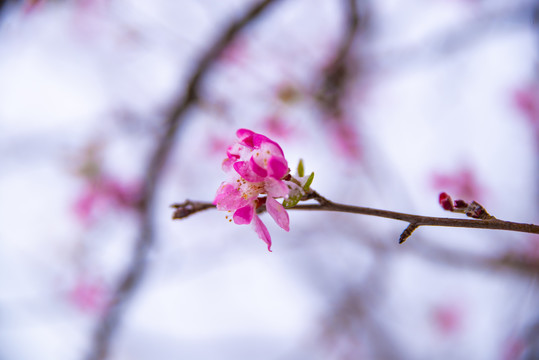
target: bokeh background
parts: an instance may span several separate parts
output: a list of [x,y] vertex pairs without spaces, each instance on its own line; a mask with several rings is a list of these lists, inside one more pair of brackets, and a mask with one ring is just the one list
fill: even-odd
[[[171,204],[187,199],[211,202],[224,176],[220,166],[238,128],[249,128],[279,141],[293,170],[301,157],[308,172],[315,171],[314,189],[332,201],[432,216],[459,216],[442,211],[437,196],[443,190],[457,198],[478,201],[498,219],[539,223],[539,98],[537,1],[503,0],[226,0],[31,0],[0,2],[0,360],[73,359],[147,360],[152,359],[539,359],[539,236],[490,230],[421,228],[403,245],[397,243],[406,223],[351,214],[290,211],[290,233],[286,233],[262,214],[274,241],[272,254],[249,227],[230,224],[223,213],[212,209],[173,222]],[[155,166],[158,148],[164,152],[162,166]],[[238,31],[225,35],[234,21]]]

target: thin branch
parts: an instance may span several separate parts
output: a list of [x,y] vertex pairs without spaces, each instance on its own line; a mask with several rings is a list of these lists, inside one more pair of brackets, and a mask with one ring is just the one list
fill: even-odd
[[444,263],[451,266],[468,267],[473,269],[477,268],[493,270],[511,271],[521,275],[536,277],[539,272],[539,262],[531,256],[527,257],[525,254],[521,254],[514,252],[508,252],[499,256],[489,256],[467,253],[439,247],[432,244],[422,243],[421,246],[411,247],[407,248],[412,249],[410,253],[423,257],[425,259],[439,263]]
[[175,103],[165,122],[164,131],[148,161],[142,199],[139,205],[140,225],[139,235],[132,254],[130,262],[119,282],[112,296],[112,300],[96,327],[90,352],[87,357],[88,360],[102,360],[107,358],[111,342],[124,311],[127,301],[132,297],[146,272],[148,264],[148,253],[155,241],[153,218],[153,210],[156,200],[156,187],[162,176],[164,167],[171,151],[178,128],[185,121],[187,110],[198,101],[200,87],[209,70],[224,50],[238,35],[243,29],[257,19],[279,0],[265,0],[254,3],[245,14],[230,24],[204,53],[189,77],[185,87],[180,93],[181,95]]
[[[316,200],[319,204],[311,204],[297,205],[286,210],[294,210],[327,211],[350,213],[363,215],[380,217],[407,222],[410,224],[405,230],[401,236],[400,243],[404,242],[411,234],[415,230],[421,226],[433,226],[503,230],[539,234],[539,225],[521,223],[506,221],[494,218],[487,220],[480,220],[448,218],[424,216],[371,208],[336,203],[326,199],[314,191],[312,191],[301,200],[312,199]],[[214,204],[203,202],[190,202],[183,203],[185,204],[196,204],[196,208],[203,209],[215,208]],[[181,208],[183,204],[175,204],[172,206],[176,208]],[[182,217],[190,215],[188,214]]]
[[346,16],[345,29],[343,35],[332,59],[330,64],[324,69],[323,76],[320,86],[315,95],[318,102],[324,112],[338,116],[341,112],[341,103],[351,79],[350,59],[353,46],[355,40],[359,34],[362,26],[365,27],[366,19],[366,11],[360,11],[357,4],[356,0],[343,0],[343,12]]
[[171,207],[176,209],[172,216],[172,219],[181,219],[189,216],[199,211],[203,211],[210,208],[215,208],[215,205],[208,203],[194,202],[187,199],[184,203],[171,205]]
[[410,223],[406,229],[404,230],[400,236],[399,240],[399,244],[400,244],[404,243],[419,226],[415,223]]
[[471,228],[485,229],[504,230],[539,234],[539,225],[512,222],[497,219],[487,220],[477,220],[465,219],[447,218],[423,216],[371,208],[354,206],[330,202],[323,204],[314,204],[298,205],[291,209],[298,210],[329,211],[350,213],[380,217],[403,221],[419,226],[435,226],[448,227]]

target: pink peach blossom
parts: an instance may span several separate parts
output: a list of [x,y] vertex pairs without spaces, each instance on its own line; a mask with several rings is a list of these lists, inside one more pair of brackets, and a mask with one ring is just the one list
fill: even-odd
[[231,221],[238,225],[251,224],[258,235],[267,245],[271,252],[271,238],[267,229],[256,213],[256,209],[265,204],[267,211],[277,224],[286,231],[289,231],[289,217],[283,205],[274,199],[287,197],[289,189],[283,178],[289,171],[287,162],[281,148],[277,143],[263,135],[258,134],[246,129],[239,129],[236,134],[239,139],[227,149],[227,157],[223,162],[223,170],[229,174],[229,179],[221,184],[217,191],[214,202],[218,210],[233,212]]

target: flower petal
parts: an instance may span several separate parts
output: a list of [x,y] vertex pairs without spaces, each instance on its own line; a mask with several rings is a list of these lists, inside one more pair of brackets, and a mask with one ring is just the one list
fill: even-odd
[[289,230],[289,216],[287,212],[282,205],[273,198],[269,196],[266,201],[266,207],[268,212],[278,225],[283,229],[288,232]]
[[253,156],[250,159],[249,164],[253,172],[258,175],[262,177],[266,177],[268,175],[268,171],[259,165],[258,165]]
[[234,215],[233,216],[234,223],[239,225],[252,223],[250,222],[252,221],[254,214],[254,206],[252,204],[242,207],[235,211]]
[[279,155],[283,157],[284,157],[284,154],[281,147],[274,141],[270,139],[263,135],[257,134],[255,133],[253,136],[253,142],[254,148],[258,148],[262,150],[264,152],[269,151],[271,154],[275,155]]
[[235,160],[228,158],[224,160],[223,159],[222,167],[223,171],[227,172],[231,171],[232,168],[235,161]]
[[256,214],[255,214],[252,221],[253,227],[255,231],[258,235],[260,239],[261,239],[267,244],[268,248],[268,249],[271,253],[271,247],[272,243],[271,241],[271,237],[265,225]]
[[264,185],[267,195],[268,193],[268,197],[278,198],[281,197],[286,197],[289,193],[289,189],[285,182],[281,180],[277,180],[273,178],[269,177],[264,181]]
[[245,199],[240,192],[238,188],[235,187],[231,184],[224,181],[218,189],[216,196],[213,202],[217,207],[218,210],[234,210],[240,207],[244,206],[248,203],[248,199]]
[[256,174],[252,169],[248,162],[244,161],[239,161],[235,163],[234,162],[233,167],[240,176],[246,180],[250,182],[260,182],[264,180],[264,177],[262,177]]
[[253,148],[253,137],[256,133],[250,130],[246,129],[238,129],[236,133],[237,136],[240,144]]
[[269,158],[268,165],[268,175],[278,180],[280,179],[287,173],[288,169],[288,165],[285,159],[281,157],[275,156],[273,156]]
[[240,144],[236,143],[232,144],[234,145],[229,146],[226,153],[228,158],[231,160],[236,161],[240,158],[240,153],[243,148]]

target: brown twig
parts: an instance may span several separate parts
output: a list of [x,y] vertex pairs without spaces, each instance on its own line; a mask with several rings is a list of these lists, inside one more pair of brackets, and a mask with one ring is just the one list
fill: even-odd
[[298,210],[329,211],[350,213],[381,217],[408,222],[417,226],[434,226],[449,227],[470,228],[502,230],[539,234],[539,225],[512,222],[497,219],[489,220],[477,220],[435,217],[423,216],[377,209],[342,204],[330,202],[323,204],[314,204],[298,205],[291,209]]
[[189,216],[197,212],[205,210],[211,208],[215,208],[215,205],[208,203],[194,202],[187,199],[184,203],[171,205],[171,207],[176,209],[172,216],[172,219],[181,219]]
[[139,205],[140,227],[138,238],[133,250],[130,262],[113,293],[111,302],[101,318],[95,330],[90,352],[87,357],[88,360],[102,360],[107,358],[111,341],[124,312],[126,303],[133,295],[147,270],[148,262],[148,253],[155,241],[153,218],[153,210],[156,200],[156,187],[163,174],[163,169],[167,160],[179,127],[185,121],[187,110],[198,100],[200,87],[208,71],[224,50],[237,36],[244,28],[257,19],[274,4],[280,0],[262,0],[253,4],[244,15],[231,23],[204,53],[194,69],[184,89],[180,92],[181,96],[175,103],[165,122],[164,131],[148,161],[142,199]]
[[[414,230],[421,226],[434,226],[502,230],[539,234],[539,225],[519,223],[501,220],[494,218],[487,220],[478,220],[434,217],[417,215],[372,208],[342,204],[333,202],[323,197],[316,192],[311,190],[302,200],[309,199],[315,199],[319,204],[309,204],[297,205],[287,210],[293,210],[329,211],[349,213],[380,217],[408,222],[409,226],[405,230],[398,241],[402,243],[409,237]],[[214,204],[202,202],[196,202],[198,207],[213,208]],[[178,203],[174,207],[181,206]]]
[[410,223],[406,229],[402,232],[399,238],[399,244],[400,244],[404,243],[419,226],[415,223]]

